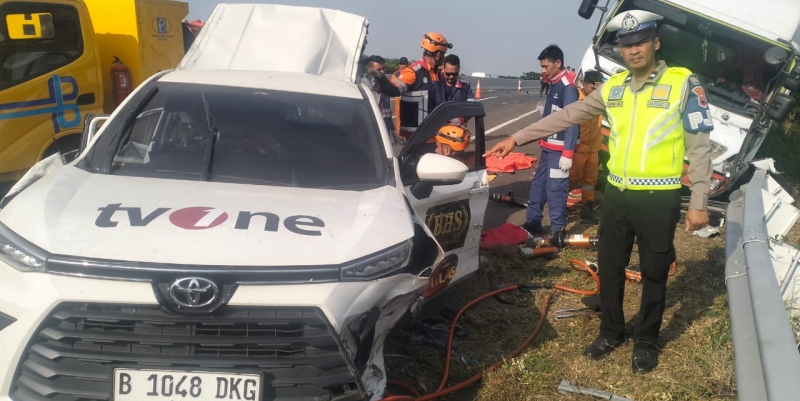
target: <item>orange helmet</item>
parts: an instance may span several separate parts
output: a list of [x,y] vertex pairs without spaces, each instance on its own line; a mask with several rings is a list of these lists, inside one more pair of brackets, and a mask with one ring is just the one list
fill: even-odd
[[423,37],[421,43],[421,47],[427,51],[433,53],[438,51],[445,52],[453,47],[452,43],[448,43],[444,36],[438,33],[434,32],[427,32]]
[[436,135],[436,141],[439,143],[448,145],[455,151],[462,152],[469,146],[471,135],[469,131],[464,127],[460,125],[448,124],[440,128]]

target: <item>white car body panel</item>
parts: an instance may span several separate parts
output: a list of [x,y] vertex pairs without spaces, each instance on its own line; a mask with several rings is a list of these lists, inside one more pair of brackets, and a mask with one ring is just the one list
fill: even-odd
[[[269,4],[219,4],[212,13],[202,30],[179,65],[178,70],[234,70],[284,72],[298,72],[356,82],[357,68],[366,39],[368,22],[364,17],[340,11],[320,8],[289,6]],[[320,46],[308,46],[309,42]]]
[[[340,264],[397,244],[413,235],[403,193],[391,186],[362,192],[260,186],[91,174],[70,165],[44,177],[19,195],[0,212],[0,220],[19,235],[50,253],[90,258],[188,265],[273,266]],[[303,228],[321,232],[320,236],[295,234],[286,227],[286,218],[293,215],[319,217],[325,226]],[[235,229],[240,212],[275,213],[281,219],[276,232],[265,231],[266,218],[253,216],[247,229]],[[201,217],[189,230],[175,225],[182,213],[177,211],[190,207],[207,207],[210,211],[197,216]],[[139,208],[132,221],[129,210],[117,210],[110,219],[100,217],[98,208],[120,203],[122,208]],[[115,227],[98,227],[110,221]],[[203,214],[214,220],[201,222]]]
[[[123,281],[114,281],[36,273],[22,273],[0,264],[3,274],[3,290],[0,294],[0,311],[17,318],[16,322],[0,332],[0,367],[11,367],[16,366],[31,336],[54,307],[63,302],[82,302],[100,304],[127,304],[158,305],[150,283]],[[377,334],[385,337],[391,328],[399,320],[428,283],[427,279],[405,274],[368,282],[329,283],[277,286],[242,285],[228,304],[234,306],[272,306],[276,305],[314,307],[319,307],[338,332],[348,323],[374,306],[382,308],[382,319],[378,321]],[[369,370],[362,379],[373,400],[381,398],[380,391],[386,383],[374,378],[384,370],[382,357],[376,363],[375,370]],[[13,401],[8,395],[16,371],[12,368],[0,371],[0,401]],[[373,354],[382,356],[382,341],[380,350],[374,349]],[[341,338],[347,348],[346,338]]]

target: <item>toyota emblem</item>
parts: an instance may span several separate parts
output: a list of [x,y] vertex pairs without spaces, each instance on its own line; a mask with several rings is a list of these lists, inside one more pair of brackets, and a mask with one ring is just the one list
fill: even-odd
[[208,279],[197,277],[188,277],[176,280],[169,288],[169,295],[171,299],[178,307],[195,309],[209,306],[217,300],[219,296],[219,288],[215,283]]

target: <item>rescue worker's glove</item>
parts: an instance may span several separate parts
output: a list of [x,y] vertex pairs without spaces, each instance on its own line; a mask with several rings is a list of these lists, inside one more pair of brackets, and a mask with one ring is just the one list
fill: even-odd
[[377,70],[370,70],[372,71],[367,71],[365,74],[366,77],[371,77],[378,81],[384,78],[385,74]]
[[564,156],[563,155],[560,159],[559,163],[559,167],[562,172],[569,172],[572,166],[572,159]]

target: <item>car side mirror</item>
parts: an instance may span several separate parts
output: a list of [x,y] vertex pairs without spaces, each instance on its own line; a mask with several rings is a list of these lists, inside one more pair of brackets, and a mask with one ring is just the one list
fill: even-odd
[[81,153],[86,149],[93,138],[103,123],[109,119],[109,115],[100,115],[88,114],[84,122],[84,129],[82,135],[79,149],[77,154]]
[[792,96],[781,93],[775,95],[771,102],[767,105],[766,114],[775,121],[781,123],[786,121],[796,104],[796,99]]
[[469,170],[465,164],[459,161],[449,157],[433,153],[429,153],[422,156],[419,160],[416,166],[416,170],[419,180],[411,186],[411,191],[414,196],[419,199],[423,199],[429,197],[434,186],[445,185],[453,185],[460,184],[466,176]]

